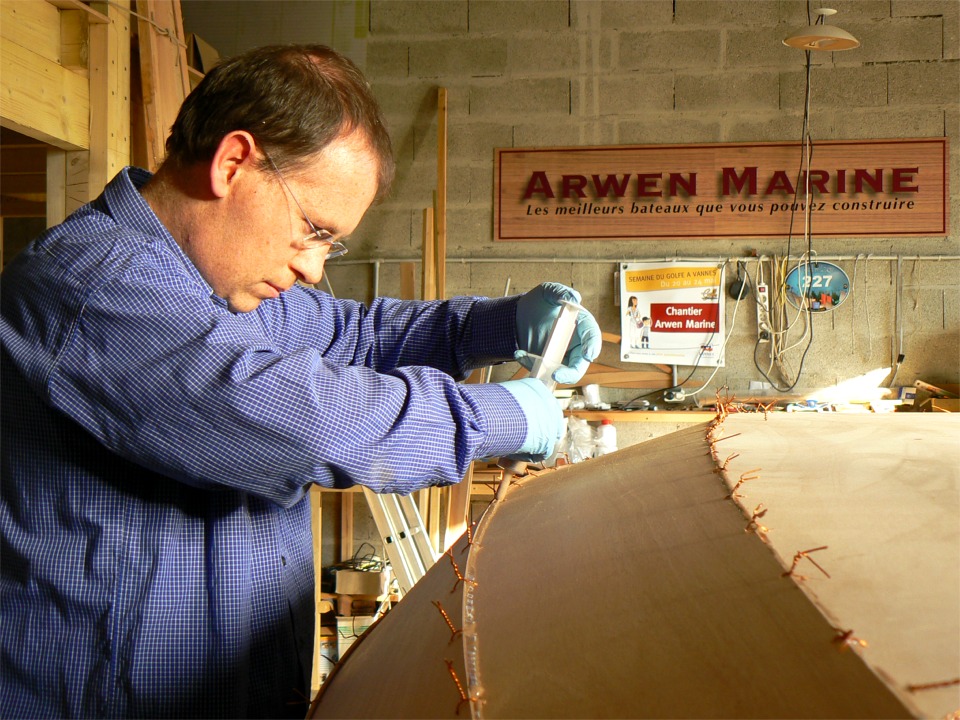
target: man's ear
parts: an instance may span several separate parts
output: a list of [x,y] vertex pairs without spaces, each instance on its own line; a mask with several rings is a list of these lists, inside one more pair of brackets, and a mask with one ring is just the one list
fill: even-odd
[[210,185],[212,193],[219,198],[225,197],[242,170],[252,170],[256,164],[257,159],[255,151],[256,145],[254,138],[249,132],[237,130],[229,133],[223,137],[213,157],[210,167]]

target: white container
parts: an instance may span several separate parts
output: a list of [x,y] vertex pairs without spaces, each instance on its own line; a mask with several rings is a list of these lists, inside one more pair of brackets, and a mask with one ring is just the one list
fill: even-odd
[[598,384],[587,384],[582,386],[582,390],[584,398],[585,404],[588,409],[595,408],[600,404],[600,392]]
[[596,431],[596,444],[594,457],[597,457],[617,451],[617,433],[616,428],[611,420],[604,418]]
[[319,641],[320,645],[319,662],[319,666],[316,673],[317,679],[321,685],[332,672],[339,656],[338,651],[338,641],[336,636],[332,635],[321,635]]

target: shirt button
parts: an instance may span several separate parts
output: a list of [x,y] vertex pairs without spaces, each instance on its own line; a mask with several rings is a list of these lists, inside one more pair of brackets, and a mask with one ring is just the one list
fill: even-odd
[[281,555],[281,562],[283,566],[286,566],[287,562],[287,560],[285,556]]

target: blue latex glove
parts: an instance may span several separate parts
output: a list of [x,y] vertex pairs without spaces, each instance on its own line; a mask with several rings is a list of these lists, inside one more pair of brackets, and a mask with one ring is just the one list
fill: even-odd
[[[517,304],[516,321],[518,345],[520,349],[515,354],[515,358],[524,368],[531,369],[535,361],[529,354],[542,355],[553,324],[560,311],[562,301],[571,301],[579,304],[582,296],[576,291],[560,283],[548,282],[538,286],[521,297]],[[575,384],[583,377],[590,363],[599,356],[602,344],[601,329],[592,314],[585,310],[578,313],[574,334],[564,358],[564,366],[553,372],[553,379],[559,384]]]
[[527,425],[527,432],[523,443],[510,458],[531,462],[539,462],[551,456],[564,431],[564,417],[558,401],[541,381],[533,378],[525,378],[520,380],[506,381],[498,384],[510,392],[519,405],[525,417]]

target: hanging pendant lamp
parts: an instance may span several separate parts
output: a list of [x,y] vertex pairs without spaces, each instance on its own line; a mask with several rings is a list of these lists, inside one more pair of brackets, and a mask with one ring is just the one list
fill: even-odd
[[859,47],[860,43],[852,34],[836,26],[825,24],[825,17],[838,13],[835,9],[825,8],[820,8],[814,11],[818,16],[814,24],[798,29],[783,40],[784,45],[804,50],[839,51],[853,49]]

